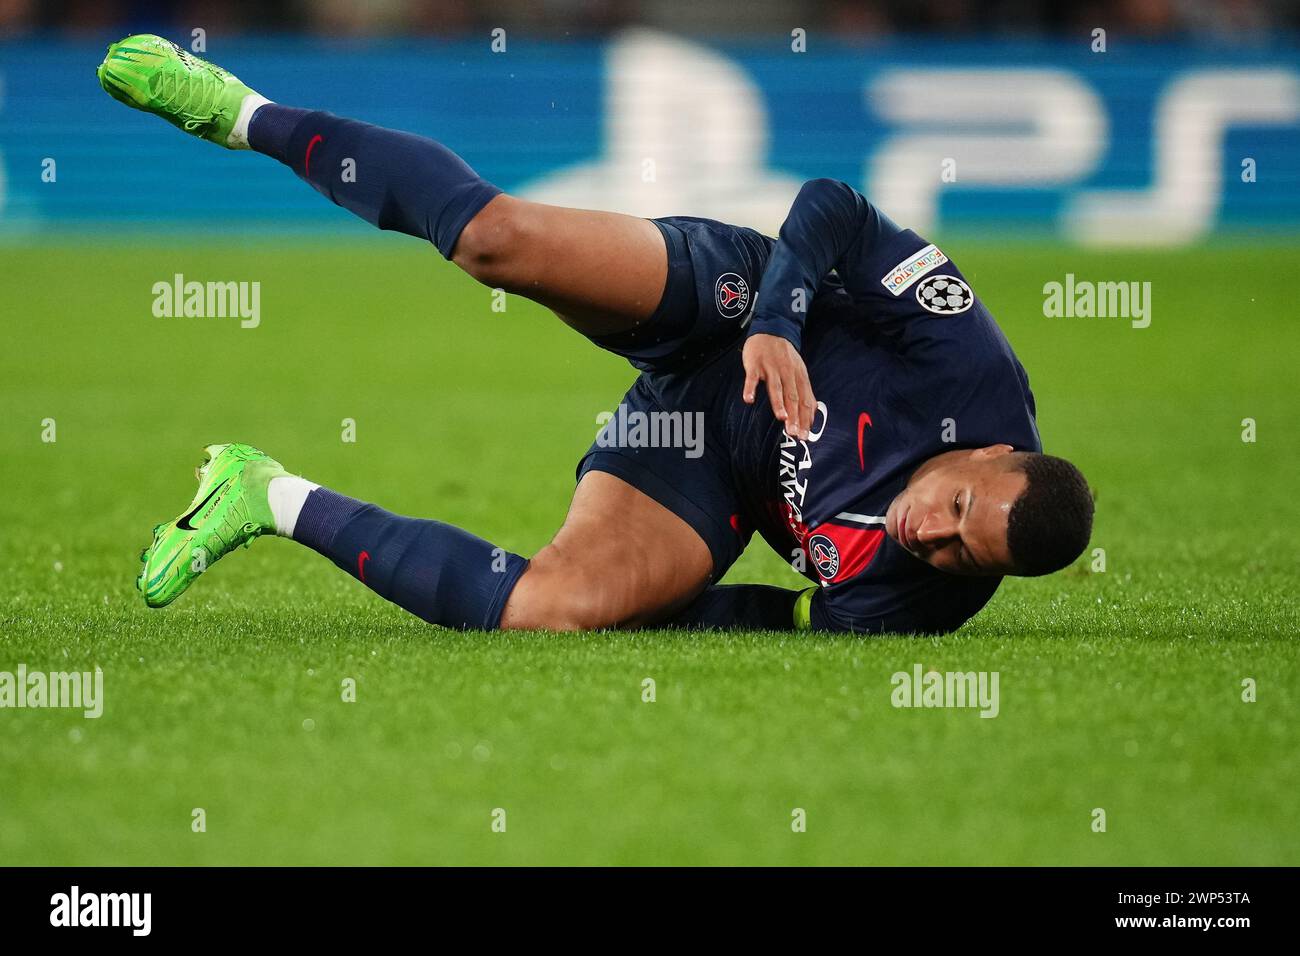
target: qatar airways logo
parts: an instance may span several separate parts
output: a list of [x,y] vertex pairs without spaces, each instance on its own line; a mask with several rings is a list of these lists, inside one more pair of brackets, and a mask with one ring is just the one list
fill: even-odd
[[[778,476],[788,526],[796,541],[802,543],[807,532],[803,520],[803,510],[810,479],[813,462],[811,448],[824,434],[828,420],[828,409],[825,403],[818,401],[817,410],[820,415],[820,426],[810,430],[809,436],[805,439],[796,439],[783,433],[779,451]],[[814,415],[814,426],[818,418]]]

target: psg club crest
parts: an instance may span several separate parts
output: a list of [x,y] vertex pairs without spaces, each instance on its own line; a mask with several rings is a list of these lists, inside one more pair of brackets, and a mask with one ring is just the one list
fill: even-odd
[[972,306],[974,298],[972,290],[963,280],[951,276],[935,275],[926,278],[917,285],[916,298],[921,306],[931,312],[943,315],[951,315],[964,312]]
[[725,318],[734,318],[744,314],[750,302],[750,292],[747,282],[738,274],[729,272],[719,276],[715,284],[715,299],[719,313]]
[[816,534],[809,538],[807,547],[809,555],[821,577],[828,580],[834,578],[839,571],[840,557],[838,550],[834,542],[827,536],[823,534]]

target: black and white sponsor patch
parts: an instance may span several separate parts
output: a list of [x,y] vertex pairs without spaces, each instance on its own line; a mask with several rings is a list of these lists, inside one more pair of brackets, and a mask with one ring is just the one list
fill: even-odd
[[963,280],[952,276],[935,275],[926,278],[919,282],[916,289],[916,299],[922,307],[936,314],[951,315],[964,312],[972,306],[974,299],[973,292]]

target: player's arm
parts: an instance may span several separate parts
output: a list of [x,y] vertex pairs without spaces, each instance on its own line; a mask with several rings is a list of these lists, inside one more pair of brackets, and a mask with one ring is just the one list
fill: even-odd
[[765,382],[774,415],[786,424],[786,434],[806,438],[817,406],[800,350],[806,311],[827,275],[847,257],[854,257],[880,228],[880,218],[858,192],[840,181],[817,179],[804,183],[781,229],[759,285],[759,296],[743,355],[746,374],[742,399],[753,404],[758,383]]
[[870,243],[880,231],[880,217],[861,195],[845,183],[828,179],[816,179],[805,183],[793,203],[770,255],[761,280],[750,335],[778,336],[799,349],[808,308],[826,276],[843,261],[856,258],[864,243]]
[[986,604],[997,585],[988,578],[951,578],[900,594],[899,589],[866,582],[848,582],[831,588],[813,587],[796,590],[757,584],[713,585],[671,618],[657,622],[654,626],[727,630],[811,630],[869,635],[885,633],[943,634],[957,629]]
[[694,601],[670,618],[654,625],[689,629],[750,630],[789,630],[796,626],[795,606],[801,592],[772,586],[752,584],[714,585],[704,590]]
[[957,630],[986,604],[996,589],[998,579],[948,575],[917,586],[901,587],[875,581],[847,581],[831,587],[811,589],[796,608],[796,626],[812,630],[864,634],[944,634]]

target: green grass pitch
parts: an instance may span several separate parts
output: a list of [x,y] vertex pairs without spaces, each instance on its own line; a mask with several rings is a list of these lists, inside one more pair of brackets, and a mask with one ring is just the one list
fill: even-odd
[[[522,299],[494,313],[490,295],[413,240],[366,236],[355,242],[169,245],[162,241],[64,240],[4,248],[0,407],[0,669],[104,669],[105,715],[96,721],[62,710],[0,710],[0,860],[7,864],[1300,864],[1300,678],[1296,589],[1300,578],[1295,290],[1300,249],[1279,245],[1229,245],[1183,253],[1101,254],[1071,248],[954,241],[946,246],[1000,320],[1031,374],[1047,449],[1077,460],[1099,493],[1093,546],[1106,549],[1105,573],[1080,566],[1047,579],[1008,581],[986,611],[958,634],[939,639],[752,634],[597,633],[559,636],[441,632],[386,604],[312,552],[275,539],[228,557],[170,609],[149,611],[131,585],[151,527],[186,504],[203,443],[248,440],[315,480],[403,513],[449,520],[523,554],[539,548],[564,517],[576,461],[634,374]],[[1001,714],[892,708],[890,676],[913,666],[1000,672]],[[1044,318],[1042,285],[1069,272],[1081,279],[1152,281],[1153,324],[1140,330],[1121,319]],[[190,279],[261,281],[261,326],[242,330],[234,319],[155,319],[150,288],[178,272]],[[798,579],[758,541],[728,578],[794,585]],[[356,420],[356,443],[341,441],[343,418]],[[346,677],[357,681],[356,703],[340,700]],[[1242,442],[1243,418],[1257,422],[1257,441]],[[656,702],[641,701],[644,678],[656,680]],[[56,442],[42,442],[42,420],[55,419]],[[193,809],[206,811],[206,832],[191,831]],[[792,832],[793,809],[806,811],[806,832]],[[506,832],[492,832],[494,809],[506,810]],[[1257,701],[1242,701],[1244,679],[1257,682]],[[1093,832],[1093,809],[1106,811],[1106,832]]]

